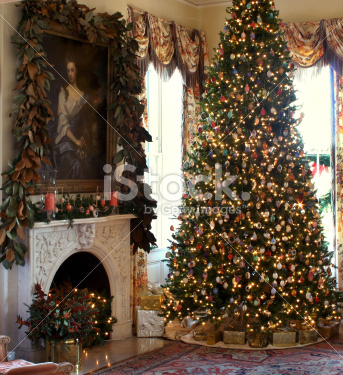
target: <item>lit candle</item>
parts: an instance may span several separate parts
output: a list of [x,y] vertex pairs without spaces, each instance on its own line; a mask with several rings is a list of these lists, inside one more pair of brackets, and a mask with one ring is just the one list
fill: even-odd
[[48,211],[53,211],[55,207],[55,194],[53,193],[47,193],[45,196],[45,210]]
[[111,193],[110,206],[112,206],[116,207],[117,205],[117,192],[113,192]]

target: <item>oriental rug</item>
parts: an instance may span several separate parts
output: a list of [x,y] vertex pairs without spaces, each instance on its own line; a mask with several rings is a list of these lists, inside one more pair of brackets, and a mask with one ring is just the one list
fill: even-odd
[[305,347],[277,350],[265,350],[255,351],[218,348],[187,344],[179,341],[167,343],[163,348],[93,373],[97,375],[139,375],[143,374],[150,375],[209,375],[213,374],[220,375],[245,375],[249,374],[262,375],[343,375],[343,345],[339,343],[329,343],[324,342]]

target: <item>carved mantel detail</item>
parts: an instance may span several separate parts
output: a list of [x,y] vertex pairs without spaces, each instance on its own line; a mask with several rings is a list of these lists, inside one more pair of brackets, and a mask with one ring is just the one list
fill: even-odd
[[28,231],[28,247],[29,259],[22,272],[26,275],[18,278],[23,281],[18,289],[18,314],[25,316],[27,309],[22,302],[29,304],[32,299],[32,295],[35,283],[39,283],[46,294],[49,289],[52,281],[61,264],[70,256],[80,251],[87,251],[96,256],[102,263],[107,273],[111,289],[111,293],[114,297],[112,304],[112,314],[117,318],[117,322],[113,327],[113,339],[122,339],[132,335],[132,325],[130,317],[130,295],[132,278],[130,276],[131,267],[130,250],[130,220],[133,215],[118,215],[92,219],[75,219],[72,228],[68,228],[69,223],[65,221],[54,221],[49,224],[36,222],[34,228]]

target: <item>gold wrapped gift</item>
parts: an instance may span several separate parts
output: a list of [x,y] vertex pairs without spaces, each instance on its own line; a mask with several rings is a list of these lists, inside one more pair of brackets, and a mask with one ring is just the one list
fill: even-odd
[[339,333],[339,322],[328,322],[324,325],[318,325],[318,327],[317,331],[319,335],[320,338],[322,338],[326,339],[331,337]]
[[199,332],[195,331],[193,333],[193,339],[196,341],[207,341],[207,333],[206,333],[202,331]]
[[297,332],[296,331],[292,331],[289,329],[281,329],[274,332],[269,333],[269,338],[270,342],[273,346],[280,347],[284,347],[295,346],[296,344],[297,336]]
[[267,334],[263,332],[255,333],[251,332],[248,336],[248,343],[250,347],[255,348],[263,348],[267,346],[268,344],[268,339]]
[[245,345],[245,342],[246,334],[245,330],[225,330],[223,334],[223,340],[225,344],[244,345]]
[[141,310],[161,310],[161,306],[163,302],[163,295],[144,295],[140,297],[141,301]]
[[223,332],[219,331],[215,331],[207,334],[207,344],[209,345],[213,345],[220,341],[222,341],[223,337]]
[[304,344],[313,343],[317,342],[318,338],[318,334],[316,330],[314,329],[307,329],[305,330],[301,330],[297,331],[297,340],[299,343],[300,344]]

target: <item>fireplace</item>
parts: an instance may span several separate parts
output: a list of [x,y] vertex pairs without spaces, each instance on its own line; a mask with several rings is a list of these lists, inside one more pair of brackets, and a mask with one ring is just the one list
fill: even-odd
[[99,259],[91,253],[86,251],[80,251],[73,254],[65,260],[55,274],[53,281],[50,287],[59,289],[64,286],[80,289],[85,289],[94,291],[98,294],[102,294],[108,298],[111,296],[111,290],[106,270]]
[[[130,295],[132,288],[130,249],[130,220],[132,215],[115,215],[106,217],[90,219],[75,219],[72,228],[68,228],[69,222],[65,221],[54,221],[49,224],[43,223],[36,223],[33,229],[27,231],[28,252],[25,267],[17,267],[16,271],[18,279],[16,302],[11,302],[11,313],[5,316],[6,321],[4,325],[13,325],[14,316],[20,315],[25,318],[27,317],[27,308],[24,304],[31,304],[34,284],[39,283],[42,287],[43,291],[47,294],[55,277],[59,277],[58,269],[70,259],[76,259],[79,254],[86,253],[88,257],[94,257],[98,260],[95,264],[95,276],[101,267],[106,272],[110,295],[114,296],[111,307],[113,316],[118,320],[114,325],[111,339],[119,340],[132,336],[132,327],[130,305]],[[17,358],[21,358],[34,361],[42,361],[42,351],[32,348],[31,342],[25,337],[25,328],[18,331],[9,333],[12,339],[12,349],[19,344],[15,350]],[[88,273],[92,278],[92,268],[88,268]],[[82,263],[77,263],[74,267],[82,267]]]

